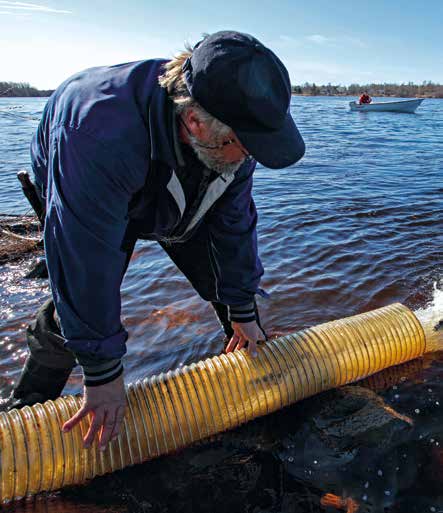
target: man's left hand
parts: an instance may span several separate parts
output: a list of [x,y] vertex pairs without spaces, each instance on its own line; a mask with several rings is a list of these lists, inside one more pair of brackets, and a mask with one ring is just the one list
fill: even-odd
[[234,333],[234,334],[226,347],[226,353],[241,349],[247,345],[247,349],[250,356],[253,357],[257,356],[257,341],[264,339],[264,335],[256,321],[244,323],[233,322],[231,323]]

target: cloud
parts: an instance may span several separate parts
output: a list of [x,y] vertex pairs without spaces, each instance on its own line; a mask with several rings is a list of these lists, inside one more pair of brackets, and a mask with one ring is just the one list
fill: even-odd
[[30,16],[33,14],[24,12],[20,12],[14,11],[16,12],[4,11],[0,11],[0,15],[5,15],[22,16]]
[[322,45],[323,45],[334,42],[334,39],[331,39],[326,37],[319,34],[315,34],[313,35],[307,36],[306,39],[317,44]]
[[0,14],[14,14],[29,15],[33,13],[44,13],[67,14],[72,14],[71,11],[57,9],[49,7],[44,5],[40,5],[32,3],[3,0],[0,0],[0,9],[7,9],[7,11],[0,11]]
[[362,48],[368,48],[368,44],[358,38],[349,36],[344,36],[339,40],[345,44],[347,44],[355,46]]
[[300,42],[299,40],[291,36],[285,35],[283,34],[279,36],[279,39],[284,42],[293,43],[299,44]]
[[263,40],[264,43],[275,51],[279,50],[282,51],[287,50],[292,51],[297,48],[303,47],[303,42],[301,39],[283,34],[275,38],[268,40]]
[[357,37],[344,35],[333,37],[317,34],[313,34],[306,36],[295,37],[287,34],[282,34],[275,38],[264,42],[271,48],[285,51],[303,48],[314,48],[312,47],[339,49],[355,47],[360,48],[368,48],[368,45],[363,41]]
[[0,11],[0,15],[3,14],[12,14],[14,16],[30,16],[30,13],[18,12]]
[[358,38],[352,36],[328,37],[318,34],[314,34],[306,37],[306,41],[307,40],[318,45],[325,46],[337,47],[352,46],[356,46],[360,48],[367,48],[367,44]]

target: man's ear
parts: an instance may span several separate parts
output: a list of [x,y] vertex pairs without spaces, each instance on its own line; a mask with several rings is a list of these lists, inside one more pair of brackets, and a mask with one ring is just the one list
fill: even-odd
[[183,115],[184,120],[189,130],[193,136],[197,138],[201,138],[205,135],[206,129],[204,122],[202,122],[197,113],[190,107]]

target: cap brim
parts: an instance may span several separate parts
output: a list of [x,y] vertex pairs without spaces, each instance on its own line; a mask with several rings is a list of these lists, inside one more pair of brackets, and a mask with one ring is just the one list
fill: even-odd
[[283,127],[277,131],[258,132],[234,131],[242,144],[257,161],[264,166],[273,169],[278,169],[290,166],[302,158],[305,152],[305,145],[302,137],[296,126],[291,114],[288,111]]

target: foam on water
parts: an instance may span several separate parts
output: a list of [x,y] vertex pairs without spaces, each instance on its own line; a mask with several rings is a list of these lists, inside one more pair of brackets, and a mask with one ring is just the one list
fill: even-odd
[[443,289],[439,283],[435,281],[433,288],[433,296],[429,305],[425,308],[419,309],[414,312],[425,330],[426,338],[426,352],[430,352],[443,350]]

